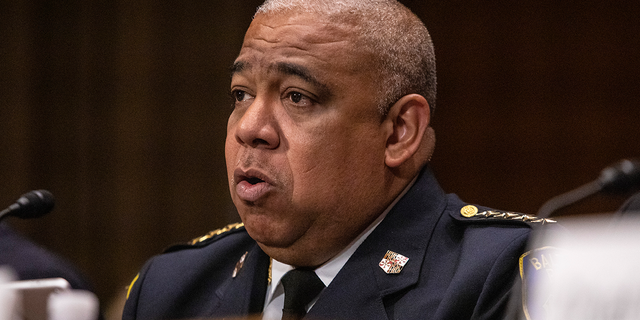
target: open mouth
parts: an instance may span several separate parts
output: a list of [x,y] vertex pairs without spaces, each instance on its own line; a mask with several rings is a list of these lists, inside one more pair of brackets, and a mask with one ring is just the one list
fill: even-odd
[[234,180],[238,183],[242,183],[246,184],[255,185],[262,183],[270,184],[270,182],[266,176],[260,172],[256,170],[252,170],[244,171],[238,169],[234,173]]
[[254,202],[262,198],[265,197],[275,188],[267,176],[256,170],[243,171],[239,169],[235,171],[234,176],[236,182],[235,191],[241,201]]
[[259,183],[263,182],[265,181],[256,177],[248,177],[244,180],[247,182],[252,185],[255,185]]

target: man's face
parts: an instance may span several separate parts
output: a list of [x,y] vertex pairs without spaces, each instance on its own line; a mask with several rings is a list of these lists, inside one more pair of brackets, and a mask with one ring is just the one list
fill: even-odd
[[228,121],[225,151],[231,196],[249,233],[271,257],[295,265],[310,265],[323,263],[343,248],[381,213],[390,201],[385,192],[386,167],[383,161],[389,123],[381,120],[376,108],[375,80],[370,71],[360,67],[368,58],[353,46],[350,25],[330,25],[310,15],[286,15],[270,16],[258,15],[248,30],[240,53],[234,65],[231,86],[235,107]]

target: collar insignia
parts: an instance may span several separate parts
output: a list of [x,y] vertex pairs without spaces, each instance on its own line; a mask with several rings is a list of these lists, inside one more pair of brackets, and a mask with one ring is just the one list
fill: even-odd
[[395,252],[388,250],[382,260],[380,261],[379,265],[385,273],[390,274],[399,274],[408,261],[409,258]]
[[232,276],[232,278],[235,278],[240,270],[243,266],[247,255],[248,255],[248,251],[241,256],[240,260],[236,263]]

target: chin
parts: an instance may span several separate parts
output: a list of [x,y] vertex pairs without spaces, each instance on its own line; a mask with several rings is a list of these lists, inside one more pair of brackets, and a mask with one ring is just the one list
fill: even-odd
[[327,261],[330,257],[325,255],[321,255],[318,250],[305,250],[298,245],[293,245],[289,247],[274,247],[258,242],[258,244],[263,251],[271,258],[283,263],[291,265],[295,267],[317,267]]
[[291,231],[291,227],[287,223],[281,224],[274,222],[263,216],[249,216],[242,219],[249,235],[262,246],[278,248],[286,248],[292,245],[298,238]]

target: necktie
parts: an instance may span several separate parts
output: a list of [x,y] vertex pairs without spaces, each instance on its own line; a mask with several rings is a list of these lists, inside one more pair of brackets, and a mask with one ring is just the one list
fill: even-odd
[[281,280],[284,288],[285,297],[282,320],[293,320],[302,319],[306,314],[306,307],[325,287],[323,283],[318,277],[314,271],[309,269],[293,269],[285,274]]

